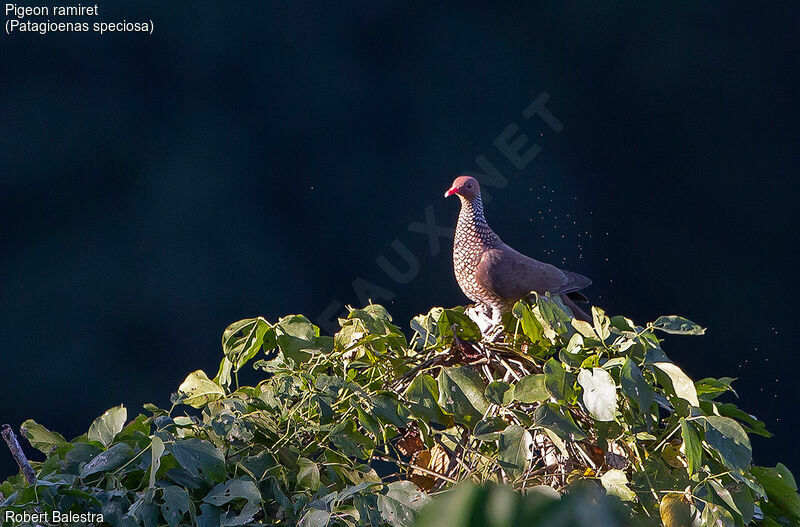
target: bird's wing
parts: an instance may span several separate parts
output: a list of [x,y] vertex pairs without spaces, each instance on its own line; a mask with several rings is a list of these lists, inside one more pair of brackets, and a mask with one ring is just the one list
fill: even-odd
[[505,245],[502,247],[483,251],[477,267],[476,278],[479,284],[502,298],[509,299],[519,299],[533,291],[541,293],[565,294],[583,289],[591,284],[591,280],[579,274],[561,270],[552,265],[538,261],[528,257]]

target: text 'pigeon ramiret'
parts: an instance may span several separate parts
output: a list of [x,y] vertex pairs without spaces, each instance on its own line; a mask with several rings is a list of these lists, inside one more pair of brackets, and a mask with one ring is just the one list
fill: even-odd
[[579,274],[559,269],[553,265],[541,262],[524,255],[505,244],[491,229],[485,219],[478,181],[474,177],[462,176],[455,179],[445,196],[457,195],[461,202],[461,209],[455,231],[453,254],[454,270],[457,281],[464,294],[478,305],[491,320],[495,326],[499,325],[501,315],[511,309],[515,302],[532,292],[558,294],[576,318],[591,322],[591,318],[572,301],[586,301],[582,294],[577,292],[591,285],[591,280]]

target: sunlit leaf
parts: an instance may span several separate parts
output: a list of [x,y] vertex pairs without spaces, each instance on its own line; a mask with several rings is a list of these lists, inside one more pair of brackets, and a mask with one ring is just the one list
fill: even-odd
[[660,516],[663,523],[664,527],[688,527],[692,525],[692,512],[690,504],[683,494],[679,493],[668,493],[662,498],[659,508]]
[[31,446],[44,453],[49,455],[54,447],[65,442],[64,437],[60,434],[49,430],[32,419],[27,419],[20,427],[21,434],[30,442]]
[[127,411],[123,405],[121,405],[108,410],[94,421],[90,427],[88,434],[89,440],[99,442],[106,446],[110,445],[118,433],[122,430],[127,419]]
[[230,362],[234,370],[239,370],[263,348],[268,351],[275,347],[276,341],[275,331],[263,317],[245,319],[230,325],[223,333],[222,342],[223,351]]
[[663,372],[666,376],[659,377],[660,381],[678,397],[685,400],[693,406],[699,406],[699,402],[694,384],[691,380],[679,367],[672,363],[668,362],[658,362],[654,364],[658,371]]
[[592,306],[591,311],[593,322],[593,328],[597,336],[602,340],[608,339],[610,335],[610,321],[603,310],[596,306]]
[[683,317],[673,315],[669,316],[661,316],[651,324],[653,328],[672,334],[693,335],[703,335],[705,332],[705,328],[703,328],[697,324]]
[[581,369],[578,374],[578,382],[583,389],[583,402],[590,414],[599,421],[613,421],[616,414],[616,385],[610,374],[602,368],[592,368],[591,370],[587,369]]
[[292,315],[281,318],[275,328],[276,334],[276,342],[284,356],[292,360],[296,364],[301,364],[310,358],[310,351],[317,349],[317,337],[319,337],[319,328],[311,323],[307,318],[301,315]]
[[178,387],[178,393],[181,398],[180,402],[196,408],[201,408],[210,402],[217,400],[225,396],[225,392],[221,386],[208,378],[206,374],[200,369],[189,374],[182,384]]
[[298,524],[298,527],[329,527],[332,513],[330,511],[318,509],[309,509],[303,516]]
[[688,462],[689,473],[692,474],[696,473],[702,465],[702,447],[697,433],[692,424],[684,419],[681,419],[681,433],[683,440],[683,450]]
[[604,487],[609,494],[616,496],[623,501],[633,501],[637,498],[635,494],[628,486],[628,480],[623,470],[613,469],[604,473],[600,478]]
[[165,450],[165,445],[159,436],[153,436],[151,447],[151,459],[149,481],[149,487],[154,489],[156,480],[157,473],[161,465],[161,457]]
[[737,420],[744,426],[746,431],[765,437],[772,437],[772,434],[766,430],[764,423],[753,416],[741,410],[735,405],[731,403],[715,403],[717,412],[723,416],[733,418]]

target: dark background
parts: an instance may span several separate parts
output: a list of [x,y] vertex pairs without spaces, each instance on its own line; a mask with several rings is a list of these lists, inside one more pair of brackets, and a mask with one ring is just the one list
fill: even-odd
[[[154,19],[155,34],[2,35],[0,69],[0,354],[0,420],[17,426],[28,417],[71,437],[86,431],[93,418],[122,401],[134,414],[145,401],[163,405],[190,370],[217,371],[222,329],[239,318],[304,313],[314,320],[332,302],[359,304],[351,283],[359,277],[394,292],[387,305],[404,328],[410,317],[432,306],[466,303],[452,276],[448,242],[432,257],[426,236],[407,230],[431,204],[438,225],[454,224],[458,202],[441,198],[454,175],[478,169],[474,158],[484,154],[509,181],[486,206],[490,224],[511,246],[594,278],[587,295],[609,312],[644,322],[662,314],[680,313],[709,327],[705,337],[670,337],[664,348],[692,377],[735,376],[741,405],[766,421],[776,438],[754,440],[755,462],[800,468],[793,427],[797,405],[796,294],[798,124],[798,7],[789,3],[572,4],[519,2],[502,8],[474,1],[457,8],[425,4],[348,2],[335,5],[175,2],[100,3],[105,21]],[[492,144],[512,122],[543,150],[524,170],[515,170]],[[389,244],[397,238],[419,259],[419,276],[399,286],[374,261],[382,253],[401,270],[405,265]],[[536,117],[526,121],[520,113],[542,91],[551,95],[547,107],[565,126],[558,135]],[[11,456],[0,453],[0,475],[14,471]]]

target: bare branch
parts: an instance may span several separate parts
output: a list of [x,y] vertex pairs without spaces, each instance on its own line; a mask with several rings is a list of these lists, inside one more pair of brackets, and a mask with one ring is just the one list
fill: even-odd
[[15,435],[10,425],[4,424],[2,428],[2,436],[9,448],[19,467],[19,468],[29,485],[36,485],[36,476]]

